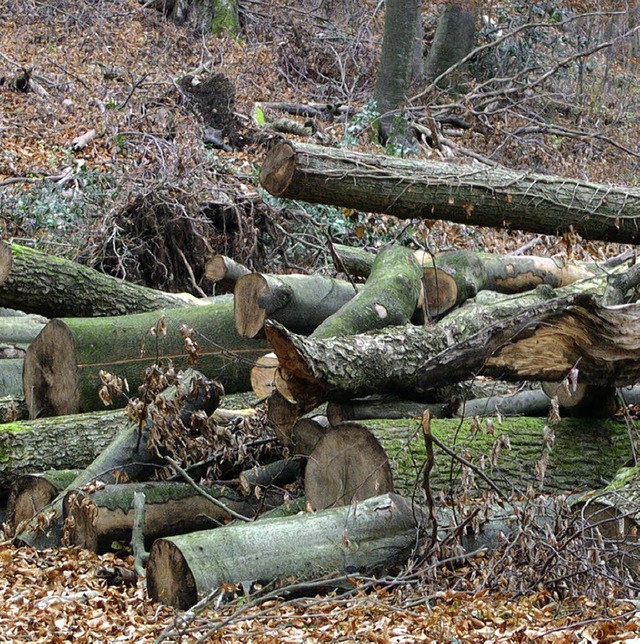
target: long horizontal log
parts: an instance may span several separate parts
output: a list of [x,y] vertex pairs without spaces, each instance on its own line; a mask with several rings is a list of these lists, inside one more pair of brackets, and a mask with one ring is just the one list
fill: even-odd
[[[218,527],[229,521],[229,514],[221,507],[197,492],[188,483],[166,482],[148,482],[109,485],[89,493],[78,490],[70,490],[65,496],[63,506],[63,517],[72,519],[68,536],[70,544],[97,552],[105,552],[114,540],[130,541],[134,520],[133,498],[136,492],[143,492],[145,496],[144,537],[149,542],[156,538]],[[260,509],[272,507],[273,499],[263,503],[254,496],[245,497],[238,492],[222,486],[204,486],[205,491],[226,507],[249,518],[254,518]]]
[[475,165],[396,158],[304,144],[280,143],[271,150],[263,162],[259,177],[262,186],[275,196],[353,208],[369,212],[382,212],[401,218],[443,219],[465,224],[511,228],[547,234],[560,234],[573,230],[585,238],[630,243],[640,242],[640,189],[590,183],[573,179]]
[[[115,317],[53,319],[42,331],[27,350],[23,379],[26,400],[31,416],[49,416],[101,409],[104,405],[98,394],[101,384],[99,372],[104,370],[126,379],[133,395],[142,381],[144,369],[158,360],[172,360],[176,368],[186,368],[187,358],[180,330],[182,325],[195,330],[194,339],[200,346],[197,368],[207,376],[221,381],[227,393],[250,390],[250,370],[255,359],[265,353],[265,341],[242,338],[236,333],[233,320],[233,296],[220,296],[201,306],[184,307],[162,311]],[[149,331],[163,325],[167,335],[151,335]],[[127,402],[123,397],[113,403],[123,405]]]
[[61,317],[72,316],[79,317],[120,315],[197,304],[200,300],[188,294],[171,294],[126,282],[74,262],[48,255],[27,247],[0,241],[0,304],[49,317]]
[[[472,307],[431,327],[406,326],[347,337],[316,340],[293,335],[271,321],[266,324],[267,336],[279,360],[287,387],[287,393],[305,408],[311,408],[326,399],[345,399],[379,393],[395,393],[409,397],[424,395],[426,391],[468,379],[480,373],[504,380],[531,380],[562,381],[574,366],[578,366],[581,381],[602,386],[635,384],[640,378],[640,305],[635,304],[612,308],[600,307],[590,295],[579,295],[539,302],[542,292],[539,288],[535,293],[504,299],[513,307]],[[492,312],[494,320],[512,314],[498,322],[487,323],[487,315]]]
[[103,449],[109,445],[120,427],[126,423],[126,417],[122,411],[104,411],[87,414],[11,422],[0,425],[0,490],[7,490],[22,476],[30,473],[56,469],[81,468],[90,464]]
[[220,585],[259,580],[264,582],[291,577],[304,581],[334,573],[366,572],[382,566],[388,567],[400,562],[407,556],[415,542],[417,525],[416,512],[409,502],[393,493],[372,498],[354,505],[279,519],[267,519],[174,537],[156,540],[152,546],[147,572],[147,589],[151,599],[183,609],[187,609]]

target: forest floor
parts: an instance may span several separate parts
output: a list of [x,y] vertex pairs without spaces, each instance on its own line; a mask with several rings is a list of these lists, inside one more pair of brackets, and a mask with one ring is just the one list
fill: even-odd
[[[363,109],[357,119],[338,118],[313,123],[318,132],[309,139],[384,153],[372,140],[366,105],[372,93],[382,37],[382,8],[374,2],[321,2],[323,15],[298,2],[248,3],[242,13],[243,37],[201,36],[135,0],[0,0],[0,236],[88,264],[114,275],[164,289],[211,295],[213,288],[204,277],[204,260],[213,252],[232,255],[253,269],[331,271],[328,239],[371,248],[397,238],[438,250],[461,248],[505,253],[528,247],[528,252],[596,261],[621,251],[618,245],[584,241],[572,235],[553,237],[427,221],[399,222],[390,217],[299,204],[293,209],[261,192],[256,172],[275,132],[264,129],[254,115],[256,102],[329,103]],[[71,549],[40,552],[0,543],[0,642],[118,642],[195,641],[374,642],[599,642],[640,641],[635,591],[609,585],[571,586],[566,595],[533,583],[527,593],[480,589],[464,579],[478,579],[484,556],[469,561],[450,590],[432,591],[417,583],[388,588],[367,584],[347,597],[331,595],[268,602],[232,601],[185,616],[147,599],[143,583],[111,585],[99,571],[119,565],[131,568],[132,559]],[[566,87],[578,80],[569,73],[533,98],[523,90],[520,113],[512,107],[478,116],[475,106],[438,94],[432,104],[459,103],[456,113],[472,121],[472,131],[459,132],[460,150],[419,148],[423,157],[469,161],[465,148],[507,165],[598,182],[637,184],[640,134],[638,60],[600,58],[584,66],[582,103],[577,106]],[[208,128],[222,130],[228,150],[203,145]],[[489,19],[508,18],[512,3],[488,2]],[[426,36],[434,31],[435,8],[425,9]],[[26,72],[33,83],[27,93],[15,88]],[[553,48],[540,48],[540,57],[554,58]],[[274,108],[264,108],[270,120],[283,115]],[[598,10],[597,3],[584,2],[585,10]],[[518,41],[520,56],[528,42]]]

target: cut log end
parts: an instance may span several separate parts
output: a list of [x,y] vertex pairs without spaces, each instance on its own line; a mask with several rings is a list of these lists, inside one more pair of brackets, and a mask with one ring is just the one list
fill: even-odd
[[280,143],[273,148],[268,154],[262,165],[259,176],[259,180],[262,186],[274,196],[279,196],[285,192],[289,186],[293,177],[296,163],[295,160],[295,153],[291,145],[287,143]]
[[67,535],[71,544],[94,552],[98,552],[98,531],[96,523],[96,518],[97,510],[95,504],[89,494],[76,490],[68,493],[65,497],[63,503],[63,517],[68,517],[73,516],[73,522],[69,525],[68,529],[70,533]]
[[158,539],[152,545],[147,572],[147,589],[149,597],[155,601],[172,606],[180,610],[186,610],[198,602],[196,582],[187,561],[176,545],[170,541],[163,539]]
[[375,437],[365,426],[352,423],[346,423],[329,431],[321,437],[308,460],[305,476],[305,493],[307,502],[313,509],[318,510],[350,504],[353,500],[360,501],[393,491],[392,473],[386,452]]
[[426,267],[423,272],[423,277],[428,313],[433,317],[438,317],[455,306],[458,296],[458,289],[455,280],[443,270]]
[[58,488],[49,481],[43,478],[36,478],[25,476],[16,483],[12,489],[7,505],[7,520],[14,530],[22,523],[29,520],[43,508],[47,506],[56,496],[58,492]]
[[275,376],[276,371],[279,366],[279,362],[275,354],[269,353],[257,359],[251,371],[250,377],[252,389],[258,399],[262,399],[269,396],[273,393]]
[[236,329],[240,336],[248,338],[256,338],[262,331],[266,316],[266,309],[260,305],[259,300],[270,297],[271,290],[266,279],[260,273],[253,273],[242,277],[236,282],[234,293],[234,314]]
[[26,402],[30,418],[73,414],[79,412],[80,396],[79,380],[76,359],[76,349],[73,337],[67,325],[61,319],[54,319],[46,325],[27,350],[24,361],[23,382]]
[[5,242],[0,241],[0,286],[7,280],[12,268],[13,260],[11,246]]

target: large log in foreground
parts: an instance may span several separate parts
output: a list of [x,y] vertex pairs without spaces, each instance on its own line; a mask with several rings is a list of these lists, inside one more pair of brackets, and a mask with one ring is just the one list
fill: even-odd
[[293,335],[272,321],[266,324],[267,336],[285,373],[287,390],[304,408],[311,408],[326,399],[345,399],[377,393],[396,393],[410,397],[421,396],[429,390],[464,380],[480,373],[503,380],[541,380],[561,382],[576,365],[582,381],[602,386],[635,384],[640,378],[640,305],[635,304],[611,308],[601,307],[590,295],[579,295],[544,302],[494,324],[483,327],[481,314],[465,319],[466,326],[456,330],[459,342],[450,348],[451,328],[443,323],[429,327],[406,326],[341,338],[316,340]]
[[[254,361],[266,351],[265,341],[245,339],[236,334],[233,319],[233,296],[220,296],[203,305],[118,317],[53,319],[43,330],[27,350],[23,378],[26,401],[31,417],[69,414],[105,408],[98,394],[101,383],[99,373],[104,370],[126,379],[133,394],[142,382],[144,369],[158,360],[172,360],[176,368],[184,368],[188,362],[179,328],[183,325],[196,331],[194,339],[200,346],[198,369],[207,376],[221,381],[227,393],[250,390],[250,370]],[[123,397],[113,403],[123,405],[127,402]],[[166,336],[159,329],[160,325],[166,329]],[[155,335],[149,334],[152,329],[157,331]]]
[[390,567],[406,558],[415,542],[418,512],[404,499],[394,494],[371,498],[355,505],[279,519],[267,519],[174,537],[156,540],[152,546],[147,573],[147,587],[150,598],[182,609],[188,609],[220,585],[259,580],[263,582],[292,577],[307,580],[338,573],[370,571],[381,566]]
[[79,316],[78,317],[119,315],[198,304],[199,300],[190,294],[171,294],[126,282],[74,262],[45,254],[30,248],[14,244],[10,245],[0,241],[0,305],[15,308],[49,317]]
[[368,212],[382,212],[401,218],[444,219],[465,224],[512,228],[548,234],[559,234],[573,230],[586,238],[637,244],[640,239],[640,189],[595,184],[571,179],[483,166],[390,157],[353,152],[348,150],[301,144],[281,143],[274,147],[265,158],[259,176],[262,186],[275,196],[353,208]]

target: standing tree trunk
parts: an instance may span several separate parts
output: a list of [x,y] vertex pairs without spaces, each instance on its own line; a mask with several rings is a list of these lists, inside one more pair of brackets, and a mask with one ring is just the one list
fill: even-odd
[[383,141],[391,138],[394,145],[398,143],[405,146],[408,141],[407,132],[403,132],[402,121],[396,118],[395,112],[405,103],[412,76],[416,38],[419,32],[418,27],[421,19],[420,0],[387,0],[386,4],[384,33],[380,64],[374,94],[377,110],[381,114],[380,125],[380,134]]
[[[465,57],[473,49],[477,11],[474,0],[448,2],[442,9],[432,44],[425,63],[425,75],[428,80],[433,80]],[[456,86],[453,78],[444,78],[437,84],[442,87]]]

